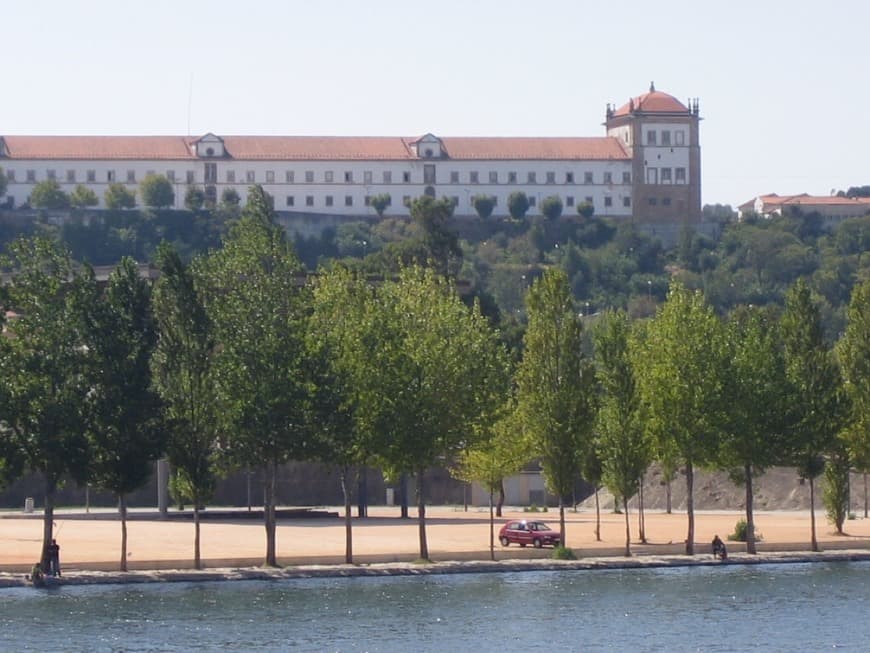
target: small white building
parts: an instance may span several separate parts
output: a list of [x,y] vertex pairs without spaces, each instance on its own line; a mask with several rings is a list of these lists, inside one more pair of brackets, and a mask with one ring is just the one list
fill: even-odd
[[219,200],[224,189],[233,188],[244,202],[249,185],[259,184],[274,197],[276,210],[311,215],[374,216],[369,198],[386,193],[392,197],[388,215],[407,215],[406,201],[425,194],[453,199],[456,216],[475,216],[471,199],[480,194],[495,197],[495,215],[508,215],[507,199],[515,190],[526,193],[532,205],[528,214],[535,215],[543,199],[554,194],[562,199],[565,214],[573,214],[582,201],[593,203],[596,214],[648,223],[698,222],[701,218],[699,120],[697,99],[687,106],[651,85],[650,91],[617,108],[607,106],[604,136],[535,138],[499,137],[441,137],[429,133],[417,138],[324,136],[225,136],[209,133],[199,137],[169,136],[0,136],[0,164],[8,179],[6,206],[13,208],[27,203],[35,183],[54,178],[66,193],[83,183],[102,199],[108,184],[122,183],[132,191],[149,172],[164,175],[175,185],[175,208],[182,208],[187,186],[200,186],[211,201]]
[[754,214],[764,218],[769,218],[787,215],[793,210],[803,214],[816,213],[822,216],[825,226],[832,227],[848,218],[860,217],[870,214],[870,198],[833,196],[813,196],[806,194],[780,196],[775,193],[761,195],[738,206],[738,219],[742,220],[749,214]]

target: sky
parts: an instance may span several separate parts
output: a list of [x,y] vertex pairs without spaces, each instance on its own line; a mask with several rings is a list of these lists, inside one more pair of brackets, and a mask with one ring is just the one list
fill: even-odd
[[869,182],[870,129],[867,125],[870,3],[860,0],[648,1],[528,0],[153,0],[135,3],[116,0],[30,0],[6,3],[2,11],[3,83],[0,87],[0,135],[174,134],[345,135],[417,136],[429,132],[442,136],[602,136],[606,103],[621,105],[654,85],[685,103],[692,97],[701,101],[702,202],[737,205],[766,192],[824,194]]

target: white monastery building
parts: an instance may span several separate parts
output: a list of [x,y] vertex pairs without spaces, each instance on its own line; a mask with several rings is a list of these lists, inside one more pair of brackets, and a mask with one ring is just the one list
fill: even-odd
[[80,183],[93,190],[101,200],[110,183],[124,183],[132,191],[149,172],[164,175],[175,185],[175,208],[182,208],[187,186],[200,186],[211,201],[219,200],[225,189],[234,188],[244,203],[249,185],[260,184],[274,198],[276,210],[310,215],[374,216],[368,200],[375,195],[389,194],[392,200],[386,215],[407,215],[406,201],[425,194],[453,199],[456,216],[473,216],[472,197],[483,194],[496,197],[495,215],[508,215],[507,200],[512,191],[524,191],[531,201],[530,216],[537,213],[543,199],[554,194],[562,199],[565,215],[575,214],[577,204],[586,201],[593,203],[596,215],[629,219],[646,224],[698,222],[701,218],[700,187],[699,105],[696,99],[686,105],[651,85],[649,91],[618,107],[607,105],[604,137],[452,137],[427,134],[421,137],[265,136],[232,136],[209,133],[199,137],[163,136],[0,136],[0,164],[8,178],[6,208],[25,206],[35,183],[54,178],[68,194]]

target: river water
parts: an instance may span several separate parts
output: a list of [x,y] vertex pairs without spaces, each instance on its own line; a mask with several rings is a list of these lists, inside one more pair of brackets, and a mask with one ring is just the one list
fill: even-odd
[[0,590],[0,651],[367,651],[371,652],[559,650],[564,651],[773,651],[870,650],[870,563],[815,563],[751,566],[724,566],[629,570],[499,573],[433,576],[86,586],[66,586],[51,590],[24,588]]

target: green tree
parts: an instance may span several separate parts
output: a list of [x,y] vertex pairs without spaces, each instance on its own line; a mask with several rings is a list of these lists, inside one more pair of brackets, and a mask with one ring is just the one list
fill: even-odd
[[442,275],[455,275],[461,265],[462,253],[457,233],[450,227],[450,222],[453,212],[453,204],[447,197],[439,200],[424,195],[411,201],[410,212],[412,218],[422,231],[422,244],[426,252],[428,260],[420,262],[421,265],[431,265]]
[[535,453],[540,457],[548,487],[559,499],[561,546],[567,546],[564,515],[565,497],[570,495],[586,450],[590,443],[595,412],[595,396],[596,388],[594,368],[583,353],[582,340],[582,320],[574,303],[567,277],[562,271],[553,269],[534,282],[527,294],[528,327],[524,337],[524,352],[517,374],[518,416],[524,432],[531,439]]
[[7,191],[8,185],[8,178],[4,171],[2,167],[0,167],[0,197],[3,197]]
[[135,199],[135,191],[128,190],[124,184],[116,182],[110,184],[104,193],[104,201],[106,208],[111,210],[128,209],[134,208],[136,204]]
[[175,196],[172,184],[166,176],[152,173],[148,173],[139,185],[139,192],[143,203],[146,207],[159,208],[165,208],[173,206],[175,201]]
[[509,213],[514,220],[521,220],[526,214],[530,206],[529,200],[525,193],[521,191],[513,191],[508,198],[508,209]]
[[383,193],[371,197],[370,204],[379,217],[383,217],[385,211],[391,204],[391,196],[387,193]]
[[628,505],[630,500],[638,491],[642,477],[649,464],[650,453],[644,432],[639,389],[631,354],[632,339],[630,321],[624,312],[605,311],[599,319],[593,332],[595,356],[601,395],[596,427],[598,435],[596,443],[602,463],[604,483],[623,506],[625,515],[625,556],[631,556],[630,542],[631,536]]
[[851,462],[849,451],[844,440],[837,437],[829,450],[824,472],[825,478],[825,484],[823,494],[823,503],[826,509],[826,515],[831,524],[835,527],[837,535],[845,535],[843,527],[849,511],[849,499]]
[[845,421],[845,405],[839,372],[833,358],[824,341],[820,311],[813,299],[808,284],[800,278],[787,292],[784,312],[781,319],[787,376],[790,386],[788,432],[793,460],[801,477],[809,481],[811,505],[811,549],[818,551],[814,511],[815,499],[815,480],[824,470],[824,456],[836,442],[836,438]]
[[587,219],[587,220],[592,218],[594,214],[594,205],[592,202],[584,201],[577,203],[577,213],[582,217]]
[[643,404],[647,417],[648,428],[653,434],[660,452],[667,451],[685,467],[687,496],[687,522],[686,555],[694,555],[694,475],[696,467],[713,461],[720,428],[723,396],[724,342],[722,325],[700,291],[692,292],[676,282],[671,288],[666,301],[648,327],[643,345],[639,348],[636,365]]
[[783,453],[787,445],[784,434],[785,426],[783,416],[786,412],[787,384],[781,339],[778,325],[769,312],[762,309],[742,308],[733,313],[727,325],[728,369],[725,378],[725,391],[727,398],[724,427],[719,445],[718,464],[731,473],[731,478],[745,487],[746,547],[748,553],[756,554],[753,480],[771,465],[788,463]]
[[87,477],[89,452],[83,407],[90,386],[86,375],[86,355],[79,327],[85,299],[91,296],[93,279],[74,270],[69,255],[45,238],[19,239],[11,245],[1,267],[11,275],[5,287],[8,303],[20,316],[7,324],[8,334],[3,383],[6,388],[5,425],[8,430],[10,444],[28,469],[42,474],[44,486],[44,510],[42,556],[43,568],[48,568],[48,547],[51,542],[56,491],[66,475],[83,484]]
[[452,460],[457,453],[471,445],[482,433],[503,399],[506,380],[506,354],[476,302],[470,310],[461,300],[451,282],[430,269],[411,268],[402,272],[398,280],[386,282],[378,289],[361,324],[359,365],[354,372],[354,392],[357,397],[360,425],[371,450],[390,479],[410,471],[415,474],[421,559],[429,559],[425,514],[425,471],[441,460]]
[[298,282],[301,266],[282,228],[277,224],[267,193],[259,185],[251,187],[241,219],[232,226],[222,249],[212,254],[203,263],[200,283],[208,316],[215,328],[219,351],[214,360],[219,413],[224,431],[220,446],[230,462],[238,466],[262,467],[264,472],[264,520],[266,535],[265,565],[276,566],[275,512],[277,471],[280,465],[292,459],[302,460],[308,456],[305,408],[308,394],[304,365],[305,320],[309,302]]
[[80,209],[97,206],[99,202],[98,198],[95,192],[82,184],[78,184],[69,196],[70,205],[74,208]]
[[149,283],[139,276],[136,264],[126,256],[111,274],[103,296],[94,295],[85,312],[84,340],[88,353],[90,389],[85,403],[92,456],[89,475],[98,486],[114,493],[118,499],[121,528],[120,571],[127,571],[127,496],[146,482],[151,472],[152,463],[162,454],[165,434],[161,418],[161,403],[151,384],[150,361],[156,341],[156,333],[151,312]]
[[177,252],[165,243],[158,248],[157,263],[161,273],[153,292],[153,308],[159,337],[152,361],[154,385],[163,400],[167,431],[167,454],[183,493],[192,502],[194,518],[194,566],[201,569],[200,540],[200,511],[213,494],[216,483],[216,452],[217,430],[215,415],[215,391],[211,365],[215,350],[214,329],[206,313],[191,269],[185,266]]
[[552,196],[545,197],[541,203],[541,213],[550,220],[557,220],[562,214],[564,205],[561,199],[558,195],[552,195]]
[[70,204],[69,198],[55,179],[47,179],[36,184],[31,191],[30,202],[33,207],[41,209],[60,210],[68,208]]
[[471,202],[473,207],[481,219],[488,219],[492,214],[496,203],[496,199],[494,196],[482,194],[473,196]]
[[870,281],[865,281],[854,288],[847,311],[847,323],[846,328],[836,348],[846,392],[850,399],[849,425],[844,434],[849,453],[857,468],[864,474],[865,496],[865,518],[867,511],[867,472],[870,468]]
[[200,187],[195,185],[189,185],[186,190],[184,200],[184,205],[188,210],[196,212],[202,210],[205,203],[206,198],[204,190]]

